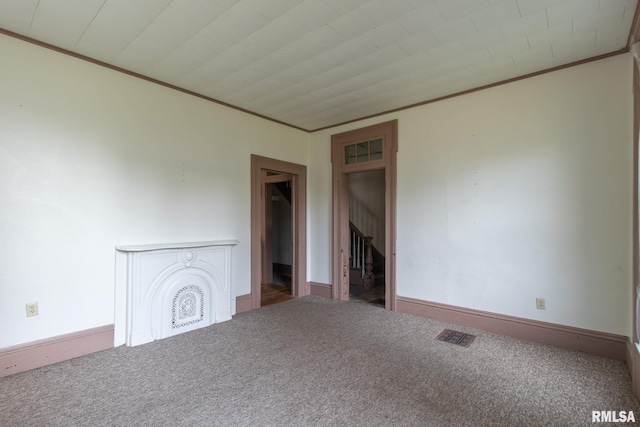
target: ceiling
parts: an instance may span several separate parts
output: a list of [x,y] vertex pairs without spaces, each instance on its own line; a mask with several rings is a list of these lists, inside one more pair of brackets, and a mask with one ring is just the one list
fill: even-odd
[[314,130],[412,105],[575,62],[626,49],[638,0],[0,0],[0,29],[108,64],[304,130]]

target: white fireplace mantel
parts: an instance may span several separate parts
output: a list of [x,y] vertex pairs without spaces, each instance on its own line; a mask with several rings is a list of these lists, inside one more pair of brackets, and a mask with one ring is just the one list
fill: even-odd
[[223,240],[219,241],[190,242],[174,243],[145,244],[139,245],[124,245],[116,246],[116,250],[124,252],[137,252],[150,251],[164,249],[201,248],[199,247],[214,246],[233,246],[239,243],[237,240]]
[[146,343],[203,327],[230,319],[235,312],[234,298],[231,289],[231,248],[239,243],[235,240],[129,245],[116,246],[116,252],[125,255],[117,257],[116,268],[116,280],[127,282],[115,286],[126,289],[126,345],[133,346]]

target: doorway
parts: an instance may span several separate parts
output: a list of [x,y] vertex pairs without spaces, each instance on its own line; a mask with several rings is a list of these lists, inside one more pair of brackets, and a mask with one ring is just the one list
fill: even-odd
[[[287,290],[293,298],[309,295],[309,286],[306,279],[306,166],[264,157],[251,155],[251,308],[255,309],[262,306],[262,284],[270,283],[287,268],[274,264],[282,264],[290,268],[286,272],[290,281]],[[276,210],[289,210],[289,219],[277,218],[278,233],[274,236],[274,197],[283,202],[279,195],[283,192],[287,193],[290,200],[284,208],[277,206]],[[286,260],[289,264],[273,261]],[[287,226],[289,231],[282,235]],[[279,252],[286,252],[285,256]]]
[[385,248],[385,169],[358,172],[354,172],[347,175],[349,192],[350,263],[349,286],[349,298],[358,301],[373,305],[385,307],[385,267],[384,262],[386,257]]
[[292,179],[291,175],[271,171],[267,171],[265,179],[265,207],[263,228],[264,234],[262,253],[263,269],[261,284],[261,306],[271,305],[293,299],[292,285],[293,245],[293,230]]
[[351,265],[351,230],[349,218],[350,197],[349,190],[349,178],[351,174],[369,171],[382,170],[384,175],[384,308],[394,311],[396,307],[395,255],[396,229],[396,189],[397,139],[397,120],[396,120],[333,135],[331,151],[332,162],[333,226],[333,240],[332,299],[349,300]]

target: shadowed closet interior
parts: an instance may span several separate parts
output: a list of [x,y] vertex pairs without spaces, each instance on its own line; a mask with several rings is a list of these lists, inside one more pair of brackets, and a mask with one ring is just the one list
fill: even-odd
[[264,253],[265,271],[261,287],[261,306],[274,304],[293,299],[292,290],[292,203],[291,180],[283,181],[265,184],[265,226],[265,249]]

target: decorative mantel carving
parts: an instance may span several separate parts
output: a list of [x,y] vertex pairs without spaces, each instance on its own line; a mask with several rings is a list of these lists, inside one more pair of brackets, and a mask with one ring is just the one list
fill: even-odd
[[126,253],[127,322],[126,331],[126,345],[133,346],[146,343],[203,327],[230,319],[234,312],[230,275],[231,259],[231,248],[239,242],[234,240],[163,244],[118,246],[115,250]]

